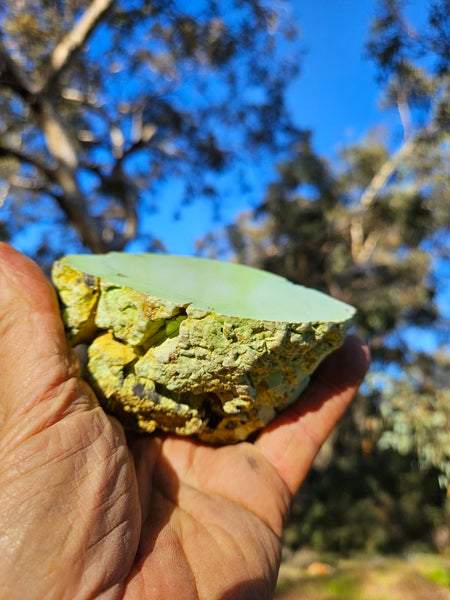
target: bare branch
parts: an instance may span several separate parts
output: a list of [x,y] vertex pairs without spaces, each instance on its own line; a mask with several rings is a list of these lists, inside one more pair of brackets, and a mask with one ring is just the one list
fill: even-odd
[[76,146],[67,128],[62,121],[59,115],[50,101],[46,99],[41,99],[38,109],[47,147],[50,153],[61,163],[74,170],[78,165],[78,158]]
[[52,196],[57,195],[49,187],[46,183],[43,183],[36,180],[18,176],[19,175],[13,175],[9,180],[9,187],[29,191],[29,192],[46,194]]
[[[57,160],[74,168],[77,164],[77,154],[72,140],[49,99],[45,98],[42,89],[38,89],[25,71],[13,60],[0,38],[0,74],[2,78],[2,82],[15,91],[25,100],[40,120],[42,125],[48,149]],[[23,162],[33,162],[22,155],[20,159]]]
[[364,239],[363,220],[361,215],[357,215],[351,220],[350,227],[351,249],[352,258],[353,258],[355,262],[359,262],[359,257],[364,243]]
[[113,123],[110,128],[110,137],[112,145],[112,150],[113,156],[117,159],[123,156],[124,145],[125,141],[124,136],[119,126]]
[[31,155],[25,154],[17,150],[3,146],[0,146],[0,157],[9,157],[14,158],[23,163],[31,165],[35,167],[39,171],[52,180],[54,179],[54,170],[39,159]]
[[135,140],[128,148],[124,149],[123,153],[120,159],[122,161],[129,156],[134,152],[143,148],[147,145],[149,141],[153,138],[157,131],[157,127],[152,124],[145,124],[142,129],[140,138]]
[[362,215],[356,215],[351,221],[350,225],[351,247],[351,251],[352,257],[357,264],[363,264],[369,262],[377,246],[380,239],[380,234],[376,231],[372,231],[364,240],[364,232]]
[[410,155],[419,142],[428,136],[433,135],[436,131],[436,125],[432,125],[421,130],[414,136],[409,137],[395,154],[384,163],[374,176],[369,184],[362,194],[360,200],[359,210],[351,222],[350,228],[351,244],[351,250],[352,256],[356,262],[360,263],[368,261],[372,255],[378,243],[379,239],[377,235],[369,235],[366,240],[364,237],[363,214],[374,202],[379,194],[396,171],[404,158]]
[[419,142],[424,140],[429,137],[435,135],[438,130],[436,124],[431,123],[406,140],[393,156],[385,162],[374,176],[369,184],[362,194],[360,200],[360,208],[363,210],[369,208],[385,185],[398,168],[402,160],[409,155],[410,155]]
[[407,140],[404,143],[394,155],[384,163],[372,179],[370,183],[364,191],[360,199],[360,206],[363,210],[369,208],[374,201],[381,190],[383,189],[387,182],[397,169],[402,159],[410,153],[416,145],[417,139],[416,137],[412,137]]
[[49,181],[59,186],[63,194],[53,193],[49,186],[42,187],[33,185],[23,179],[11,182],[14,186],[33,191],[42,191],[54,197],[60,207],[78,232],[83,243],[95,252],[102,252],[106,250],[99,234],[97,223],[90,215],[86,201],[79,188],[74,171],[62,163],[55,167],[50,167],[37,158],[23,153],[14,149],[0,146],[0,157],[12,157],[23,163],[31,165],[47,177]]
[[24,99],[29,102],[32,97],[39,91],[36,85],[21,66],[14,60],[3,43],[0,34],[0,84],[5,85],[19,94]]
[[402,124],[404,135],[404,139],[406,140],[411,137],[413,127],[412,126],[412,120],[411,113],[408,102],[407,98],[403,98],[398,100],[397,104],[400,120]]
[[49,88],[54,81],[69,63],[71,59],[83,46],[107,11],[111,8],[116,0],[93,0],[91,4],[70,32],[67,33],[54,48],[49,60],[50,66],[50,72],[44,85],[43,88]]
[[0,209],[2,208],[8,196],[10,190],[10,186],[9,182],[2,182],[0,185]]
[[94,252],[105,252],[107,248],[102,239],[97,223],[89,213],[87,202],[79,188],[77,180],[74,171],[65,165],[60,164],[55,171],[55,180],[59,185],[63,193],[59,196],[55,196],[60,206],[74,227],[78,232],[84,245],[88,247]]
[[356,263],[363,263],[369,260],[373,253],[378,242],[378,237],[374,236],[370,236],[365,240],[363,217],[364,212],[370,207],[397,169],[402,159],[412,151],[417,141],[416,138],[411,137],[407,139],[396,153],[384,163],[374,176],[362,194],[360,200],[359,209],[351,221],[350,227],[351,247],[351,253],[353,258]]

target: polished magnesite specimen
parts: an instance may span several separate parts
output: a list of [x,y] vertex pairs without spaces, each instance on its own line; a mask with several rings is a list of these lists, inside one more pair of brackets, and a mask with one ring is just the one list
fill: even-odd
[[104,255],[68,255],[53,265],[52,278],[60,297],[67,336],[72,345],[87,344],[86,377],[94,388],[105,410],[117,416],[126,428],[149,433],[158,430],[198,438],[207,442],[222,444],[240,441],[264,427],[281,411],[297,399],[308,383],[310,375],[325,356],[342,344],[355,312],[353,308],[324,294],[292,283],[276,275],[246,266],[206,259],[156,254],[111,253]]

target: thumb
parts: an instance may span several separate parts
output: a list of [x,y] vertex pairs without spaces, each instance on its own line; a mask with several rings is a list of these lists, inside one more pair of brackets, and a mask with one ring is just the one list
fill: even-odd
[[257,443],[265,456],[277,470],[286,484],[291,494],[294,495],[304,480],[318,451],[353,399],[369,367],[369,352],[367,347],[357,336],[348,336],[342,347],[328,356],[313,375],[310,384],[296,403],[275,419],[259,437]]
[[79,369],[77,359],[66,343],[56,296],[51,286],[37,265],[7,244],[0,242],[0,428],[6,421],[10,425],[17,424],[22,434],[33,434],[29,429],[44,428],[74,408],[71,404],[74,398],[94,398],[85,394],[74,394],[78,381]]

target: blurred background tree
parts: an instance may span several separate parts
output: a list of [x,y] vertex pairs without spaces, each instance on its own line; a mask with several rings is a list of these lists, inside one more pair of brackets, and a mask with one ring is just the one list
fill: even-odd
[[[436,514],[431,507],[438,496],[445,507],[445,489],[450,497],[450,313],[448,303],[450,285],[449,96],[450,39],[448,35],[449,1],[429,2],[427,30],[415,31],[406,19],[403,1],[383,0],[373,21],[366,49],[378,66],[384,108],[399,111],[402,132],[372,132],[359,144],[342,148],[338,162],[332,165],[314,152],[311,133],[303,132],[292,145],[290,158],[278,165],[278,178],[269,185],[264,199],[255,210],[240,214],[236,222],[206,238],[200,245],[201,250],[215,257],[232,254],[233,259],[283,275],[297,283],[315,287],[358,307],[356,331],[369,342],[374,364],[359,399],[320,459],[307,487],[300,492],[287,533],[287,541],[295,546],[306,542],[324,549],[348,549],[352,547],[389,550],[416,539],[431,540]],[[450,547],[450,514],[448,501],[443,515]],[[440,495],[428,475],[432,469],[442,488]]]
[[278,162],[277,175],[256,208],[238,216],[236,222],[198,242],[198,253],[235,260],[275,272],[296,282],[320,289],[358,307],[357,332],[370,343],[374,365],[359,398],[319,457],[307,483],[297,498],[286,533],[286,544],[292,548],[307,544],[322,550],[398,550],[415,541],[443,550],[450,545],[450,509],[446,494],[450,481],[450,406],[449,387],[450,201],[448,187],[449,63],[448,0],[428,1],[428,26],[417,32],[406,19],[406,1],[381,0],[368,37],[367,52],[377,64],[385,109],[399,113],[403,130],[370,131],[362,142],[342,148],[338,160],[329,162],[315,152],[312,133],[294,128],[286,109],[284,91],[295,73],[300,53],[286,5],[258,0],[198,1],[188,7],[180,1],[77,0],[62,2],[5,0],[0,7],[0,206],[0,239],[11,239],[26,231],[35,239],[35,256],[44,267],[57,255],[70,251],[126,249],[137,239],[148,251],[164,248],[164,232],[154,232],[146,217],[158,207],[158,186],[174,176],[183,182],[185,202],[207,198],[217,210],[223,209],[222,178],[239,194],[248,184],[245,169],[262,161]]
[[[0,237],[13,239],[16,233],[26,228],[36,236],[36,255],[48,262],[68,246],[98,252],[123,249],[138,236],[147,248],[162,248],[162,235],[142,226],[142,216],[157,209],[157,185],[169,177],[183,180],[185,202],[206,197],[218,207],[218,173],[234,173],[251,156],[255,162],[260,154],[275,157],[295,133],[285,110],[283,94],[286,84],[296,72],[298,62],[288,50],[293,31],[286,7],[279,2],[275,10],[264,0],[215,2],[211,0],[189,3],[173,0],[159,1],[72,0],[65,2],[5,0],[0,7],[0,151],[1,203],[7,198]],[[242,173],[232,181],[236,185],[246,183]]]

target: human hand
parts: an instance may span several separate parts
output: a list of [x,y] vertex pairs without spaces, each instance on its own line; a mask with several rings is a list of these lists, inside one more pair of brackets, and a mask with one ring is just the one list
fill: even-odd
[[272,598],[277,577],[281,550],[280,538],[291,500],[304,479],[319,448],[348,406],[368,368],[367,348],[355,337],[349,337],[343,347],[324,361],[298,403],[283,413],[254,442],[216,448],[188,439],[159,435],[126,437],[119,422],[104,413],[90,388],[80,378],[78,361],[67,346],[56,299],[50,285],[36,265],[5,243],[0,248],[0,597],[10,600],[148,599],[157,600],[231,600]]

